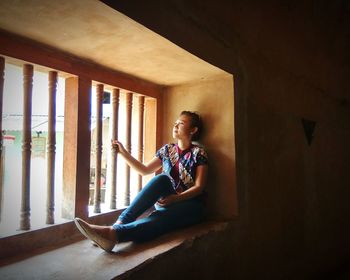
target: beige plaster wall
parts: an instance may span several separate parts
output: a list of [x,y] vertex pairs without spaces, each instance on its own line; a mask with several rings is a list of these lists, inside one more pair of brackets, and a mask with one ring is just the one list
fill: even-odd
[[235,174],[235,152],[234,129],[234,106],[233,83],[233,76],[227,74],[204,81],[194,82],[190,84],[166,88],[164,95],[163,128],[163,136],[164,142],[173,142],[172,135],[172,127],[174,122],[183,110],[197,111],[202,117],[204,126],[202,137],[198,143],[204,146],[207,151],[210,160],[208,182],[206,188],[208,195],[208,204],[207,208],[209,216],[217,218],[231,218],[237,214],[236,181]]

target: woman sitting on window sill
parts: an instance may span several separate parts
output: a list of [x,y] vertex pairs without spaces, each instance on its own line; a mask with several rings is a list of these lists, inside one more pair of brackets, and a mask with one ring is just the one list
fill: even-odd
[[[140,242],[149,240],[173,230],[196,224],[202,221],[204,212],[203,191],[206,181],[208,166],[207,155],[203,148],[191,143],[198,139],[202,126],[201,120],[198,114],[188,111],[183,111],[175,123],[172,130],[173,136],[177,143],[166,144],[158,150],[155,157],[145,165],[133,157],[118,140],[111,141],[113,146],[126,161],[128,165],[142,175],[153,173],[162,168],[162,173],[152,178],[137,195],[130,205],[121,214],[116,222],[111,226],[101,226],[89,224],[78,217],[74,220],[80,232],[104,250],[110,252],[117,243],[132,241]],[[154,205],[156,210],[144,218],[136,219]]]

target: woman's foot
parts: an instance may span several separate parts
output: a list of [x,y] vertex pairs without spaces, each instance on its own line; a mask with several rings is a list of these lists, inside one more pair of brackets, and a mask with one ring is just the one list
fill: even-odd
[[100,226],[89,224],[83,220],[79,218],[75,218],[74,221],[77,227],[82,234],[102,249],[108,252],[111,252],[117,242],[116,232],[115,231],[112,227],[104,226]]

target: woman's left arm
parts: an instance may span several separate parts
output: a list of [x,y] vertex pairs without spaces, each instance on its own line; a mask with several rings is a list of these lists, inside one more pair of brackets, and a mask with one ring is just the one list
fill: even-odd
[[162,199],[158,200],[157,204],[162,207],[166,207],[166,206],[176,202],[179,202],[185,200],[190,199],[197,196],[202,193],[203,190],[205,186],[207,180],[208,166],[206,165],[201,165],[196,167],[196,176],[194,185],[190,188],[183,192],[179,194],[176,194],[170,195]]

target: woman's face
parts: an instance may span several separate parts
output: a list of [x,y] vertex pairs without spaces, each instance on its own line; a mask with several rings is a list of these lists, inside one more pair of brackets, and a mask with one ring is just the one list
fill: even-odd
[[194,128],[191,127],[191,118],[188,116],[184,115],[180,115],[178,119],[175,122],[173,128],[173,138],[180,139],[186,139],[191,138]]

